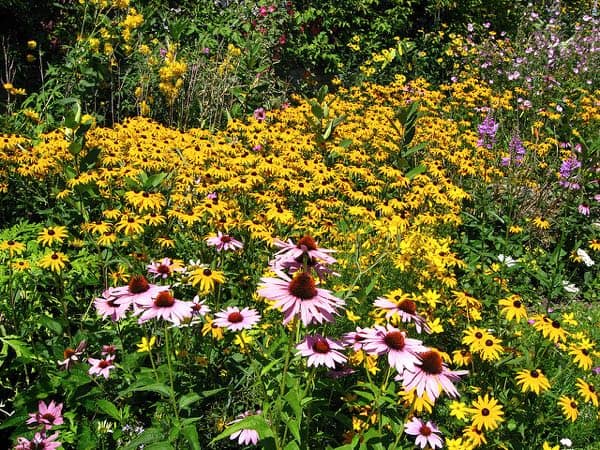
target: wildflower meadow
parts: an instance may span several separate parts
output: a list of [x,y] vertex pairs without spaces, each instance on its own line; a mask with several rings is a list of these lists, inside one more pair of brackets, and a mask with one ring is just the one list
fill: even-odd
[[106,0],[40,1],[45,7],[28,11],[27,1],[9,0],[0,10],[0,219],[0,448],[20,450],[91,449],[408,449],[600,449],[600,84],[600,19],[596,1],[487,2],[365,1],[171,1]]

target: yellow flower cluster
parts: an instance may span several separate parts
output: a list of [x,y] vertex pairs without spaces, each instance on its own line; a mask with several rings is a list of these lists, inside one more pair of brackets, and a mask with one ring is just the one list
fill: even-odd
[[164,58],[164,62],[159,71],[159,76],[160,80],[159,87],[169,105],[173,105],[179,94],[183,86],[184,82],[183,78],[187,70],[187,64],[183,61],[177,60],[176,57],[175,48],[171,48],[167,50]]

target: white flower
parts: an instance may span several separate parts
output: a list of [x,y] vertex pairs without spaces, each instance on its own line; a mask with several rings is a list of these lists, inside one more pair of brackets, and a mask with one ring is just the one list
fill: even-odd
[[560,444],[568,448],[570,448],[572,446],[572,442],[571,440],[567,438],[564,438],[560,440]]
[[579,288],[577,288],[575,284],[569,283],[567,281],[563,281],[563,286],[565,291],[571,293],[575,293],[575,294],[579,292]]
[[580,248],[579,247],[576,251],[577,256],[581,258],[583,263],[588,267],[592,267],[595,263],[586,251]]
[[498,260],[502,263],[506,265],[507,267],[511,267],[517,264],[517,260],[515,260],[510,256],[506,256],[502,254],[499,254],[498,256]]

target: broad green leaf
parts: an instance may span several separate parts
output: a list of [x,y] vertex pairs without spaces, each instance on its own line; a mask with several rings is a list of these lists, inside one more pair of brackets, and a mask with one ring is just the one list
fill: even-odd
[[[144,448],[150,448],[146,445],[150,444],[157,443],[164,439],[165,433],[160,430],[156,428],[149,428],[144,430],[141,434],[128,443],[129,444],[121,448],[121,450],[137,450],[140,445],[144,445]],[[166,443],[170,446],[164,447],[165,450],[171,448],[170,444]]]
[[419,164],[421,165],[417,166],[409,171],[405,176],[410,180],[411,180],[416,176],[423,173],[427,170],[427,167],[423,164]]
[[118,422],[122,422],[122,416],[120,412],[116,406],[111,402],[107,400],[101,399],[96,402],[97,407],[106,414],[113,418]]
[[239,422],[233,424],[211,441],[211,444],[228,437],[235,432],[244,429],[252,429],[257,431],[261,440],[268,438],[273,437],[273,432],[264,418],[258,414],[244,418]]

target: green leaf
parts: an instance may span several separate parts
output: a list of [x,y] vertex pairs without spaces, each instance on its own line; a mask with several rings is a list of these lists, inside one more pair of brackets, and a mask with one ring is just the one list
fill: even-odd
[[116,406],[111,402],[107,400],[101,399],[96,402],[97,407],[103,412],[111,417],[121,424],[122,421],[122,416],[120,412]]
[[183,434],[183,437],[187,439],[188,443],[191,445],[188,447],[194,450],[199,450],[203,447],[200,446],[200,441],[198,437],[198,432],[195,425],[189,425],[181,429],[181,434]]
[[63,327],[62,327],[61,323],[55,320],[51,317],[46,315],[41,315],[36,319],[40,324],[57,335],[62,335],[63,331]]
[[[121,450],[137,450],[140,445],[144,445],[146,449],[151,447],[146,446],[149,444],[155,444],[162,443],[161,440],[164,439],[164,432],[156,428],[148,428],[135,438],[127,445],[121,448]],[[166,449],[173,448],[167,441],[167,447],[163,447]]]
[[257,431],[261,440],[273,437],[273,433],[265,419],[259,415],[254,415],[245,418],[238,422],[233,424],[211,441],[211,444],[228,437],[237,431],[245,429],[251,429]]
[[192,392],[191,392],[180,397],[179,402],[178,401],[180,410],[181,409],[185,409],[189,408],[190,405],[202,399],[202,397],[196,393]]
[[343,147],[344,148],[348,148],[352,143],[353,142],[352,139],[342,139],[344,140],[340,141],[339,146]]
[[159,441],[161,442],[156,442],[149,445],[145,446],[144,447],[145,450],[174,450],[174,448],[170,442],[166,441]]
[[165,397],[171,397],[171,389],[166,385],[162,383],[155,383],[147,384],[143,383],[143,384],[138,383],[120,392],[121,397],[131,392],[137,392],[146,391],[159,393]]
[[313,103],[311,107],[311,110],[314,116],[321,120],[324,118],[324,112],[320,105],[316,103]]
[[416,176],[423,173],[427,170],[427,167],[423,164],[419,164],[421,165],[417,166],[409,171],[405,176],[410,180],[411,180]]
[[16,336],[8,336],[4,337],[0,337],[0,341],[4,344],[0,353],[1,356],[7,356],[9,347],[15,351],[17,357],[21,357],[29,360],[34,359],[38,359],[33,352],[29,345],[22,341]]

